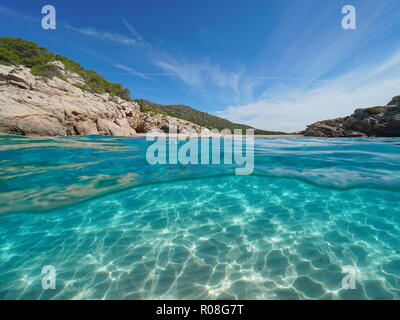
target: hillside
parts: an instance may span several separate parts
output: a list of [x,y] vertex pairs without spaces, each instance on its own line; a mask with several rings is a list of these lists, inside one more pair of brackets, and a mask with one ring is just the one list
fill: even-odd
[[128,89],[124,88],[120,84],[110,82],[102,77],[95,71],[85,69],[78,63],[62,56],[55,54],[32,42],[17,38],[3,37],[0,41],[0,134],[40,136],[99,135],[124,136],[135,136],[139,133],[146,133],[152,131],[168,131],[168,124],[173,120],[177,125],[177,132],[187,134],[197,134],[206,129],[187,121],[163,115],[140,111],[139,105],[130,98]]
[[[107,93],[112,97],[116,96],[128,101],[131,100],[129,89],[124,88],[121,84],[109,82],[93,70],[84,69],[80,64],[63,56],[50,52],[45,48],[40,46],[33,42],[24,40],[19,38],[5,37],[0,37],[0,65],[11,66],[9,65],[20,66],[24,66],[30,68],[32,75],[48,78],[57,77],[65,80],[65,76],[62,71],[78,74],[82,79],[84,83],[76,84],[80,88],[91,93],[102,94]],[[49,63],[57,60],[63,64],[65,70],[60,70],[59,65]]]
[[[39,135],[83,135],[90,134],[123,135],[133,136],[139,133],[145,133],[153,130],[168,131],[168,123],[172,120],[178,124],[178,133],[199,133],[204,129],[248,129],[252,127],[246,125],[233,123],[225,119],[205,113],[184,105],[161,105],[145,100],[132,100],[129,90],[118,83],[113,83],[105,79],[95,71],[83,68],[80,64],[61,55],[53,53],[36,43],[18,38],[6,37],[0,37],[0,132],[4,134]],[[255,134],[283,134],[281,133],[255,129]]]
[[[133,100],[138,103],[142,112],[152,112],[175,117],[194,123],[200,126],[205,127],[209,129],[219,129],[217,130],[229,129],[232,131],[235,129],[251,129],[252,127],[242,124],[233,123],[227,120],[195,109],[188,106],[182,105],[164,105],[158,104],[147,100],[139,99]],[[281,132],[277,132],[255,129],[255,134],[264,135],[280,135],[285,133]]]
[[82,89],[78,84],[83,84],[83,80],[78,74],[67,71],[62,62],[53,60],[49,65],[56,65],[60,71],[61,77],[45,78],[33,75],[31,69],[21,65],[0,65],[0,135],[5,134],[35,136],[103,135],[120,136],[135,136],[139,133],[146,133],[154,131],[168,132],[171,120],[177,124],[178,133],[191,135],[200,133],[208,130],[190,122],[163,115],[140,111],[140,107],[135,101],[128,101],[116,96],[112,96],[108,93],[100,94],[92,93]]

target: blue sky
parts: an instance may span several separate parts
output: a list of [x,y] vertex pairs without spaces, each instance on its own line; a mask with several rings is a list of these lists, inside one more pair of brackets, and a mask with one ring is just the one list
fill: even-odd
[[[111,81],[119,82],[130,89],[134,98],[142,98],[165,104],[183,104],[239,122],[265,129],[292,131],[304,129],[306,125],[319,120],[351,114],[355,108],[386,104],[393,95],[400,95],[400,2],[396,0],[367,1],[363,0],[259,0],[239,1],[233,0],[203,1],[177,0],[89,1],[63,0],[29,1],[2,0],[0,4],[0,35],[19,37],[37,42],[53,51],[80,62],[83,66],[97,71]],[[57,30],[43,30],[41,26],[41,7],[47,4],[53,4],[57,11]],[[343,16],[341,12],[343,5],[352,5],[356,8],[357,30],[344,30],[340,24]]]

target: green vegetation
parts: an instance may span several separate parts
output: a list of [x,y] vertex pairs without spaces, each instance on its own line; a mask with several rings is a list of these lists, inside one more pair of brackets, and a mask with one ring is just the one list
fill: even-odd
[[45,48],[40,46],[35,43],[18,38],[6,37],[0,37],[0,64],[7,65],[23,65],[31,69],[32,74],[45,78],[59,77],[65,80],[61,69],[54,65],[47,63],[54,61],[59,61],[63,63],[66,71],[74,72],[81,76],[86,84],[78,86],[84,90],[97,94],[109,93],[111,97],[117,96],[125,100],[131,100],[129,89],[124,88],[118,83],[113,83],[108,81],[99,75],[96,71],[84,69],[79,63],[62,56],[50,52]]
[[[147,100],[134,100],[139,104],[141,112],[151,112],[171,116],[195,123],[195,124],[211,129],[219,129],[217,130],[229,129],[232,131],[235,129],[251,129],[252,127],[246,125],[233,123],[225,119],[203,112],[199,111],[188,106],[182,105],[163,105],[157,104]],[[282,132],[264,131],[266,130],[255,129],[255,134],[265,135],[286,134]]]
[[31,73],[34,75],[43,77],[50,78],[54,76],[63,77],[62,72],[62,70],[58,67],[54,65],[48,64],[43,65],[39,64],[41,65],[34,65],[31,69]]
[[385,109],[381,107],[373,107],[365,109],[365,112],[372,115],[383,113]]
[[142,112],[148,112],[165,115],[166,116],[170,116],[174,117],[174,114],[171,113],[167,111],[159,109],[153,106],[139,101],[145,101],[143,100],[134,100],[139,104],[141,113]]
[[7,48],[0,47],[0,64],[7,65],[9,65],[13,63],[13,61],[17,61],[19,57],[9,50],[5,49]]
[[[98,94],[109,93],[111,101],[116,101],[116,96],[129,101],[133,99],[131,99],[129,90],[125,88],[119,83],[113,83],[108,81],[99,75],[96,71],[84,69],[80,64],[63,56],[50,52],[45,48],[40,46],[33,42],[24,40],[19,38],[5,37],[0,37],[0,64],[7,65],[22,65],[31,68],[32,74],[45,78],[44,79],[56,77],[66,80],[63,70],[56,65],[48,63],[55,61],[59,61],[65,65],[65,71],[74,72],[81,76],[85,83],[76,83],[75,85],[80,88],[87,91]],[[211,129],[229,129],[233,131],[235,129],[252,129],[252,127],[246,125],[233,123],[222,118],[205,113],[183,105],[161,105],[145,100],[135,100],[140,106],[141,112],[152,112],[174,117],[189,121],[201,126]],[[275,132],[255,129],[255,134],[285,134],[281,132]]]

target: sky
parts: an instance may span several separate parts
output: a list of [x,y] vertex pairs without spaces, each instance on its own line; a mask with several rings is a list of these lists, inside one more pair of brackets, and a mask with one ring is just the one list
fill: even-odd
[[[52,51],[79,62],[86,68],[95,70],[110,81],[119,82],[131,90],[133,98],[150,100],[162,104],[183,104],[240,123],[245,123],[261,129],[291,132],[302,130],[309,124],[321,120],[349,115],[357,108],[384,105],[393,97],[400,94],[400,0],[325,0],[201,0],[124,0],[103,1],[51,0],[0,0],[0,36],[18,37],[36,42]],[[53,5],[56,9],[56,30],[44,30],[40,22],[45,15],[41,13],[43,5]],[[342,29],[342,19],[347,15],[342,13],[344,5],[352,5],[356,11],[356,29]]]

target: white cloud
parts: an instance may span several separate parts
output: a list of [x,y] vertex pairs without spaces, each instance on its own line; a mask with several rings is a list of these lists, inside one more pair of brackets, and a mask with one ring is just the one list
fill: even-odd
[[91,36],[106,40],[109,40],[118,43],[131,46],[136,45],[137,45],[141,42],[138,39],[132,38],[126,36],[121,34],[98,30],[94,28],[79,28],[69,25],[65,25],[66,28],[73,31],[89,36]]
[[114,63],[111,65],[121,70],[128,72],[129,74],[137,76],[143,79],[149,80],[153,80],[153,79],[145,74],[138,71],[128,66],[121,64],[118,63]]
[[36,22],[40,20],[39,19],[30,17],[30,16],[25,15],[6,7],[0,5],[0,14],[3,14],[9,16],[13,16],[17,18],[21,18],[27,20]]
[[226,89],[230,89],[237,93],[241,72],[237,71],[225,70],[218,64],[214,64],[208,59],[204,59],[200,61],[188,61],[182,58],[180,61],[168,56],[162,59],[158,58],[153,63],[164,70],[164,71],[180,80],[192,90],[205,90],[213,87]]
[[138,42],[144,42],[143,37],[137,32],[135,28],[124,19],[122,21],[123,23],[128,29],[131,33],[134,38],[138,40]]
[[[222,65],[214,62],[207,57],[198,59],[195,58],[189,59],[185,57],[175,58],[164,52],[164,53],[156,55],[157,58],[153,60],[153,64],[161,68],[165,74],[178,81],[181,85],[181,90],[188,91],[190,95],[196,96],[202,99],[203,103],[210,105],[227,105],[227,103],[234,103],[238,104],[244,101],[248,101],[253,98],[254,87],[260,84],[260,81],[255,79],[248,79],[244,77],[245,73],[243,68],[239,66],[230,66],[230,68],[223,67]],[[201,105],[196,107],[201,109]]]
[[305,89],[292,89],[282,90],[273,98],[265,98],[249,104],[229,106],[223,110],[216,112],[217,115],[239,123],[247,123],[257,128],[291,132],[305,129],[307,125],[317,121],[350,115],[355,109],[379,105],[384,105],[394,96],[400,94],[400,53],[397,52],[382,62],[372,67],[352,70],[346,74],[328,82],[320,82],[316,87]]

